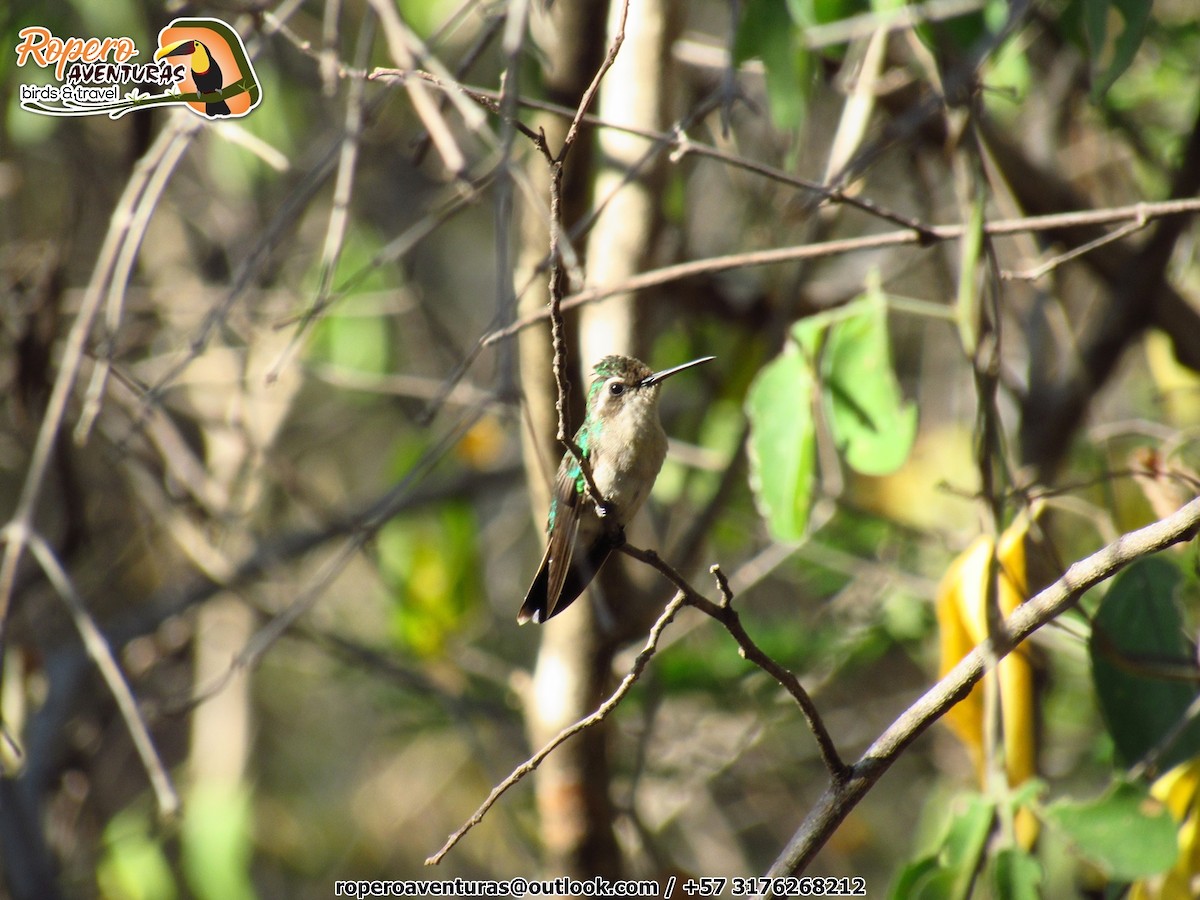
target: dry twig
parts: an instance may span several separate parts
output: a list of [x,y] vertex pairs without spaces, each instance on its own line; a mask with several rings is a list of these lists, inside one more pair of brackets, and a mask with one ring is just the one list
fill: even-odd
[[577,734],[604,720],[621,702],[638,680],[656,651],[662,634],[686,601],[686,594],[680,591],[669,603],[651,629],[646,642],[630,669],[613,693],[590,714],[562,731],[497,785],[471,817],[451,835],[443,846],[425,861],[425,865],[438,865],[456,844],[473,828],[478,824],[502,795],[534,770],[558,747]]

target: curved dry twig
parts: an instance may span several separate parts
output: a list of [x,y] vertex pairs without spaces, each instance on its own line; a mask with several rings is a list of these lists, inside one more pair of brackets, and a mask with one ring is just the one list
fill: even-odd
[[815,704],[796,676],[761,650],[745,630],[739,615],[732,605],[732,592],[722,570],[716,565],[710,567],[722,596],[722,603],[714,603],[695,591],[678,572],[654,552],[624,545],[620,549],[626,554],[654,568],[667,577],[687,598],[688,604],[721,623],[738,644],[741,655],[764,671],[782,686],[795,700],[805,716],[817,742],[822,759],[835,784],[843,782],[851,773],[850,767],[843,762]]
[[170,822],[178,813],[181,802],[149,733],[149,728],[139,712],[137,703],[105,637],[88,611],[86,604],[52,548],[40,535],[30,530],[26,539],[32,553],[48,580],[67,608],[89,656],[93,661],[113,696],[140,759],[146,771],[155,795],[160,819]]
[[656,651],[662,634],[688,599],[686,591],[679,591],[666,607],[651,629],[646,642],[630,669],[613,693],[590,714],[564,729],[492,789],[491,793],[466,822],[452,834],[438,851],[425,860],[425,865],[438,865],[456,844],[473,828],[478,824],[502,795],[537,768],[553,751],[572,737],[604,720],[621,702],[638,680]]
[[645,644],[628,672],[613,693],[591,713],[564,729],[493,788],[489,795],[465,823],[452,834],[438,851],[426,859],[426,865],[437,865],[469,831],[478,825],[503,794],[532,772],[556,749],[572,737],[606,719],[630,691],[656,652],[662,635],[683,605],[691,606],[720,622],[737,642],[743,657],[763,669],[792,695],[808,720],[833,783],[842,784],[853,774],[853,770],[842,761],[813,702],[795,675],[772,659],[754,643],[742,626],[738,615],[732,606],[732,592],[721,568],[715,565],[710,568],[722,597],[721,603],[713,603],[701,594],[655,552],[623,544],[619,549],[627,555],[659,571],[676,587],[677,592],[651,628]]

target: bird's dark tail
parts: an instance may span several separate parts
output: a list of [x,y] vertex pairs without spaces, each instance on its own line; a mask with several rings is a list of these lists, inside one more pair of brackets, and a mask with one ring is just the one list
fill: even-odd
[[557,598],[547,597],[549,578],[549,556],[545,557],[526,596],[517,618],[518,624],[524,624],[530,621],[541,624],[566,609],[586,588],[612,551],[613,543],[600,539],[594,543],[586,558],[571,567],[567,572],[561,592]]

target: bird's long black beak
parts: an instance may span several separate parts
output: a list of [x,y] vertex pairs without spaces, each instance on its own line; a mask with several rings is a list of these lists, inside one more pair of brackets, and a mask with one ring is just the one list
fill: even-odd
[[644,387],[654,385],[679,372],[692,367],[706,363],[715,359],[715,356],[708,356],[693,360],[666,370],[656,372],[645,378],[638,385]]

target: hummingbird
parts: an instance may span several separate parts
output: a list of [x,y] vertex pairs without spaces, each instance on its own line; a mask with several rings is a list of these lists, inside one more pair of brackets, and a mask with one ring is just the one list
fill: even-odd
[[[585,420],[573,438],[591,468],[594,483],[603,496],[600,503],[590,496],[587,481],[573,453],[566,451],[558,468],[546,526],[547,548],[520,610],[517,623],[542,623],[565,609],[581,594],[622,539],[623,529],[644,503],[665,459],[668,440],[660,422],[658,404],[661,383],[674,374],[715,359],[710,355],[658,372],[633,357],[609,355],[594,365],[587,396]],[[602,520],[613,515],[615,526]]]

